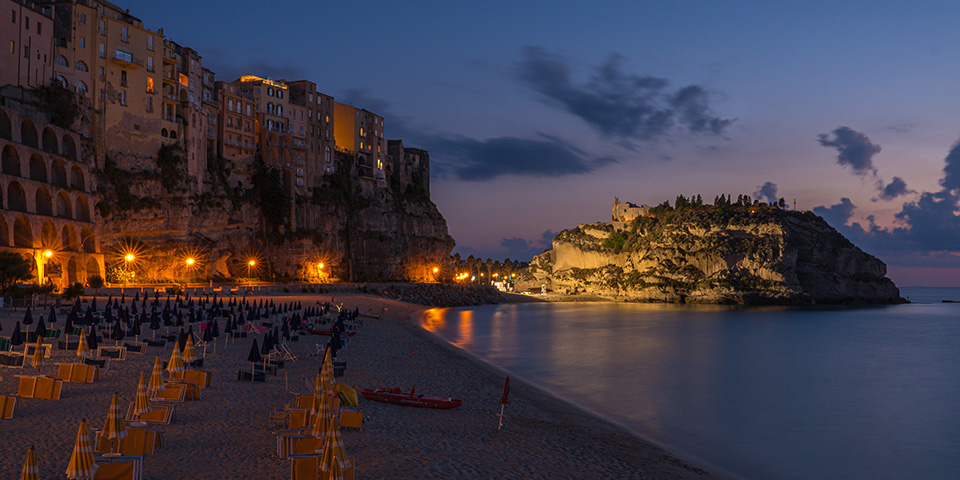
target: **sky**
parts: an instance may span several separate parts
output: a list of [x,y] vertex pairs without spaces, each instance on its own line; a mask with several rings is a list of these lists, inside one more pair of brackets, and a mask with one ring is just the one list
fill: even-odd
[[167,38],[198,50],[219,80],[232,80],[245,73],[286,80],[309,79],[337,99],[384,116],[386,136],[431,152],[432,198],[446,219],[460,255],[527,260],[549,247],[553,234],[580,224],[609,220],[613,198],[651,206],[678,196],[699,194],[708,201],[721,193],[786,200],[792,208],[815,211],[865,251],[883,260],[897,286],[960,286],[960,48],[960,2],[818,1],[795,2],[637,1],[336,2],[318,1],[117,1],[152,30],[162,27]]

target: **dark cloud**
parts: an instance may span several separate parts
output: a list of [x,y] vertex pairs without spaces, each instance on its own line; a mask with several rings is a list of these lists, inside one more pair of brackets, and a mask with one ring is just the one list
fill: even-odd
[[423,129],[414,128],[410,126],[411,120],[407,117],[397,114],[392,104],[384,99],[371,95],[367,88],[347,88],[341,96],[335,97],[335,101],[370,111],[384,118],[384,136],[390,139],[405,139],[405,145],[412,146],[423,140],[424,134]]
[[866,135],[844,126],[841,126],[831,132],[833,136],[826,134],[821,134],[817,137],[820,144],[829,147],[834,147],[839,153],[836,161],[842,166],[849,167],[856,174],[862,176],[869,174],[877,175],[877,169],[873,166],[872,157],[881,151],[881,147],[872,143]]
[[856,208],[849,198],[843,197],[840,203],[830,207],[818,206],[813,209],[814,213],[822,217],[830,224],[836,228],[846,225],[847,221],[852,217],[853,212]]
[[501,260],[510,259],[524,262],[528,262],[535,256],[552,247],[552,241],[556,234],[555,232],[548,230],[543,233],[539,239],[531,240],[516,237],[504,238],[500,241],[500,249],[495,251],[481,251],[470,247],[458,245],[455,251],[460,253],[462,259],[472,255],[478,258],[491,258],[497,260]]
[[675,92],[669,92],[667,79],[628,73],[622,69],[623,57],[613,53],[596,71],[589,81],[581,85],[574,84],[567,60],[540,47],[527,47],[517,70],[518,77],[525,84],[544,97],[550,104],[554,104],[585,121],[590,126],[605,136],[636,140],[654,140],[679,129],[698,134],[719,135],[735,120],[719,118],[709,107],[709,95],[703,87],[696,85],[686,86]]
[[881,187],[879,198],[887,201],[892,200],[900,196],[915,193],[915,191],[908,188],[905,181],[900,177],[895,176],[891,182],[884,187],[882,182],[878,185]]
[[945,159],[944,176],[939,183],[945,190],[952,191],[960,189],[960,142],[956,142],[953,146]]
[[779,198],[777,184],[768,181],[757,189],[752,195],[756,198],[765,201],[768,203],[773,203],[778,202]]
[[574,146],[554,137],[542,135],[540,139],[528,139],[512,137],[503,137],[481,140],[459,137],[434,138],[430,143],[430,147],[436,152],[431,158],[445,158],[440,166],[450,171],[459,179],[469,181],[485,181],[504,175],[518,175],[542,177],[554,177],[575,174],[584,174],[616,161],[610,157],[590,158],[583,152]]

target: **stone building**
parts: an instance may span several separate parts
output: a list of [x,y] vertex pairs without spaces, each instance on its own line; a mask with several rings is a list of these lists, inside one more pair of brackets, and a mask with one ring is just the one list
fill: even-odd
[[[49,281],[60,287],[77,282],[84,282],[92,275],[104,275],[104,262],[98,235],[98,220],[94,207],[99,199],[92,171],[92,158],[82,145],[85,139],[77,132],[60,128],[37,120],[38,115],[17,103],[18,109],[0,106],[0,210],[0,249],[17,252],[35,260],[37,280],[42,283]],[[51,250],[51,257],[42,253]]]
[[399,194],[430,196],[430,165],[429,152],[421,149],[404,147],[403,140],[388,140],[388,166],[390,170],[390,180],[395,192]]
[[355,158],[355,165],[357,174],[360,179],[376,181],[380,187],[386,187],[386,176],[384,172],[387,146],[384,136],[384,118],[367,110],[340,103],[334,101],[334,130],[337,149],[351,155]]
[[618,197],[615,197],[612,209],[612,220],[615,222],[629,222],[636,218],[648,215],[651,208],[646,205],[638,206],[629,202],[625,203],[621,203]]
[[52,50],[54,29],[52,15],[49,8],[45,8],[12,0],[0,0],[0,10],[6,18],[0,17],[0,46],[0,85],[11,84],[34,88],[47,83],[54,75]]

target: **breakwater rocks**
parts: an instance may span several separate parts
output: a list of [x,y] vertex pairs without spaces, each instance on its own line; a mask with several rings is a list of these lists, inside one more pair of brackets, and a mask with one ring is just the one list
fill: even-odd
[[540,291],[544,284],[552,292],[570,295],[594,295],[612,299],[645,302],[727,304],[883,304],[903,302],[895,285],[886,275],[886,264],[862,251],[819,217],[809,212],[788,211],[773,207],[713,207],[707,206],[638,217],[630,222],[607,222],[582,225],[559,233],[553,240],[553,248],[534,258],[527,270],[521,274],[516,289]]
[[490,286],[478,285],[425,284],[392,284],[382,288],[366,287],[369,293],[413,304],[443,307],[455,307],[505,303],[505,298],[498,290]]

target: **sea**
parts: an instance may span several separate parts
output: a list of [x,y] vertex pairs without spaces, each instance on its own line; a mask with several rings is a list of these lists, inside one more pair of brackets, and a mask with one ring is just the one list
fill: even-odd
[[612,303],[530,303],[429,310],[420,317],[420,326],[476,357],[626,429],[712,472],[743,479],[960,479],[960,302],[960,288],[901,288],[901,294],[911,304],[867,307],[747,307]]

